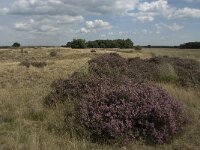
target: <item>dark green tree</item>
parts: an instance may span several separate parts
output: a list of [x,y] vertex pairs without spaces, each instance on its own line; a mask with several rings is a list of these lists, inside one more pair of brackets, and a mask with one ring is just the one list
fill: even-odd
[[16,42],[11,46],[14,47],[20,47],[21,46],[20,43]]
[[83,49],[87,48],[86,41],[83,39],[73,39],[73,40],[70,45],[71,45],[71,48],[76,49]]

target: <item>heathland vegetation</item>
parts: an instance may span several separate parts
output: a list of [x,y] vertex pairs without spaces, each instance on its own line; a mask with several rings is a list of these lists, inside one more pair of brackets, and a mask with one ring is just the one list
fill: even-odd
[[86,150],[91,149],[107,149],[111,150],[126,149],[159,149],[192,149],[199,150],[200,126],[200,101],[199,103],[200,94],[199,90],[200,86],[200,50],[164,49],[144,49],[140,50],[112,49],[99,49],[95,48],[89,49],[51,48],[23,48],[23,54],[21,49],[1,49],[0,52],[0,118],[0,149],[73,149],[75,150],[82,149]]

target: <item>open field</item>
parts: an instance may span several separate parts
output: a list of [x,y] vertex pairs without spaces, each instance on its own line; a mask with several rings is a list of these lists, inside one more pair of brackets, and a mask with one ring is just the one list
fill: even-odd
[[[134,57],[149,58],[153,56],[160,56],[164,55],[176,57],[195,59],[200,62],[200,50],[160,49],[144,49],[140,52],[120,50],[115,49],[111,50],[99,50],[95,53],[90,53],[91,49],[77,50],[62,48],[27,48],[23,50],[29,53],[21,53],[21,48],[18,49],[0,49],[0,149],[4,150],[24,150],[28,149],[33,150],[53,150],[57,149],[76,150],[85,150],[92,149],[97,150],[104,149],[108,150],[125,149],[151,150],[158,149],[172,149],[177,150],[181,149],[186,150],[198,150],[200,146],[200,89],[185,89],[169,84],[160,84],[169,92],[178,99],[184,103],[184,107],[187,109],[191,116],[190,122],[185,132],[170,143],[162,145],[150,145],[140,142],[135,142],[123,148],[118,147],[91,143],[83,139],[79,139],[74,136],[71,137],[68,133],[61,133],[60,130],[64,123],[63,115],[65,106],[59,106],[55,109],[50,109],[44,108],[42,104],[44,97],[50,92],[52,82],[58,79],[67,78],[76,70],[86,65],[88,60],[104,53],[116,52],[125,57]],[[43,68],[32,67],[28,68],[18,65],[26,59],[30,61],[46,61],[48,65]],[[59,54],[55,57],[50,57],[49,53],[55,50]]]

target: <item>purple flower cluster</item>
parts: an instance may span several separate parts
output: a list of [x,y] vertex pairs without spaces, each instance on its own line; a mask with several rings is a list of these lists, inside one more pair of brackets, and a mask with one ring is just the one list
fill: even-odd
[[[198,68],[189,61],[184,62],[180,59],[175,61],[175,58],[161,57],[163,58],[157,57],[151,59],[143,60],[139,58],[125,59],[116,54],[106,54],[89,61],[89,74],[83,74],[79,72],[74,73],[69,79],[57,81],[53,85],[53,89],[49,95],[45,99],[45,105],[51,106],[61,102],[66,102],[67,99],[72,101],[74,105],[74,109],[70,113],[73,118],[68,118],[73,126],[68,128],[76,129],[77,132],[95,142],[116,143],[131,141],[135,139],[143,139],[149,142],[161,144],[172,139],[174,135],[180,132],[184,127],[187,122],[187,117],[180,102],[168,94],[167,92],[157,85],[148,81],[153,81],[159,76],[155,66],[163,62],[169,62],[180,72],[183,70],[194,70]],[[67,114],[66,118],[70,116]]]
[[[126,59],[121,57],[120,55],[113,53],[109,54],[105,54],[89,61],[89,72],[93,74],[95,74],[101,77],[105,76],[114,77],[124,75],[128,76],[128,77],[133,79],[136,83],[141,82],[151,81],[156,82],[170,82],[174,83],[176,81],[177,84],[182,86],[185,87],[196,87],[200,86],[200,65],[197,61],[189,59],[185,59],[163,56],[165,57],[155,57],[148,59],[142,60],[144,59],[136,58]],[[163,64],[170,64],[173,68],[175,71],[176,76],[177,74],[177,79],[174,78],[174,76],[170,76],[170,74],[163,77],[164,76],[160,72],[159,66]]]
[[109,143],[115,141],[120,142],[124,142],[124,140],[130,141],[138,138],[142,138],[152,142],[161,144],[169,140],[176,134],[181,131],[185,124],[187,119],[181,104],[177,101],[161,88],[154,84],[150,83],[134,84],[130,81],[126,82],[126,84],[121,83],[117,86],[113,84],[112,80],[105,80],[101,79],[98,86],[88,86],[90,93],[83,94],[81,99],[76,104],[76,112],[78,116],[77,118],[79,123],[82,124],[89,133],[90,137],[95,141],[103,141]]

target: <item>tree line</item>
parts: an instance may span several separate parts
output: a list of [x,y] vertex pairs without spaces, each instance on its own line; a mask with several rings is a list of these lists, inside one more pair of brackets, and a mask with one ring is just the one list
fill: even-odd
[[189,43],[181,44],[180,47],[182,49],[200,49],[200,42],[187,42]]
[[73,41],[67,43],[66,46],[66,47],[70,47],[76,49],[93,48],[114,48],[129,49],[134,48],[134,44],[131,39],[124,39],[110,40],[106,39],[108,40],[99,40],[91,41],[87,41],[83,39],[73,39]]

